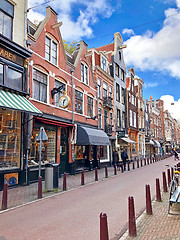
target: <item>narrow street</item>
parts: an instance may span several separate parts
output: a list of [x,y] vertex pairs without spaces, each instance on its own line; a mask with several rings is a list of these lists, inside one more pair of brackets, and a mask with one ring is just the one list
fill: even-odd
[[155,195],[155,179],[160,177],[160,182],[162,187],[162,172],[167,170],[166,164],[173,166],[175,160],[171,157],[166,160],[163,160],[150,165],[121,174],[77,189],[58,194],[52,197],[38,201],[22,207],[9,211],[0,214],[0,227],[1,231],[0,236],[0,240],[23,240],[27,239],[36,240],[48,240],[52,239],[73,240],[99,240],[99,216],[102,211],[106,212],[108,217],[109,234],[110,238],[114,240],[119,238],[127,224],[128,216],[128,198],[130,195],[134,197],[135,203],[135,211],[137,216],[145,209],[145,185],[149,184],[151,188],[151,193],[152,199]]

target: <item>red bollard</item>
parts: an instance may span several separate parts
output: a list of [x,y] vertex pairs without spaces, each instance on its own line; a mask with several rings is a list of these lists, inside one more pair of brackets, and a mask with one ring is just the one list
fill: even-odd
[[117,175],[117,167],[115,163],[114,168],[114,175]]
[[164,192],[165,192],[169,191],[167,189],[167,184],[165,172],[162,172],[163,176],[163,188]]
[[121,164],[121,171],[123,174],[124,171],[123,164]]
[[97,167],[95,167],[95,181],[98,181],[98,174]]
[[150,157],[150,164],[152,164],[152,159]]
[[39,176],[38,181],[38,199],[42,198],[42,178],[43,177]]
[[144,160],[144,166],[146,166],[146,157]]
[[143,165],[142,159],[141,158],[141,168]]
[[171,167],[171,179],[173,179],[174,173],[174,168]]
[[134,237],[136,237],[136,228],[135,213],[134,204],[134,200],[132,196],[129,196],[128,200],[129,210],[129,236]]
[[63,179],[63,191],[66,191],[67,190],[66,177],[66,172],[64,172]]
[[105,165],[105,178],[108,178],[108,172],[107,165]]
[[160,186],[159,178],[156,178],[156,199],[159,203],[160,202],[162,201],[161,197]]
[[135,169],[135,163],[133,161],[133,169]]
[[149,158],[147,158],[147,163],[149,166]]
[[137,160],[137,168],[139,168],[139,160]]
[[171,180],[171,178],[170,169],[167,169],[168,182],[168,186],[170,186]]
[[130,171],[130,164],[128,160],[128,171]]
[[81,185],[82,185],[86,184],[84,182],[84,170],[82,170],[81,175]]
[[148,215],[152,215],[152,206],[151,201],[150,186],[148,185],[146,185],[146,212]]
[[2,203],[1,210],[6,210],[7,208],[7,191],[8,185],[5,181],[3,188],[3,190]]
[[109,240],[108,228],[107,219],[107,214],[103,212],[101,212],[100,215],[100,240]]

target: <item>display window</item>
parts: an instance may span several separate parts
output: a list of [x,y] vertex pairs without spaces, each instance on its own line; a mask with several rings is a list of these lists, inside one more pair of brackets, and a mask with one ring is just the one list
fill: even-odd
[[15,168],[20,168],[20,156],[21,136],[21,114],[19,111],[9,110],[5,110],[1,108],[0,111],[0,170],[5,170]]
[[36,136],[37,138],[41,126],[43,126],[47,135],[48,139],[47,141],[42,141],[41,152],[41,163],[42,165],[48,163],[55,163],[56,161],[56,144],[57,128],[58,127],[49,125],[36,123],[35,122],[34,127],[31,139],[31,145],[30,149],[28,162],[29,166],[34,166],[39,165],[39,155],[40,143],[38,142],[36,142]]
[[107,146],[100,146],[100,158],[101,160],[106,159],[108,158],[107,153]]
[[75,160],[87,158],[86,152],[87,154],[86,146],[75,146],[74,156]]

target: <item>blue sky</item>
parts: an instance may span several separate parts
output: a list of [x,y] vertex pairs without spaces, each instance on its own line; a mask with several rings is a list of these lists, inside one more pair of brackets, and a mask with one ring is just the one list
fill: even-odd
[[[180,58],[180,0],[92,0],[55,0],[44,5],[36,7],[29,11],[28,17],[33,21],[35,19],[40,21],[44,18],[46,6],[50,5],[58,14],[58,19],[63,22],[61,29],[62,38],[68,41],[75,40],[83,40],[87,43],[89,48],[102,46],[111,43],[115,32],[120,32],[127,47],[124,51],[124,56],[127,69],[133,66],[137,76],[143,79],[144,83],[144,99],[149,98],[151,96],[155,99],[163,98],[166,109],[171,108],[169,111],[175,114],[174,117],[180,120],[180,113],[178,113],[180,108]],[[48,0],[29,0],[29,7],[33,7],[44,3]],[[168,105],[169,101],[175,102],[174,110]]]

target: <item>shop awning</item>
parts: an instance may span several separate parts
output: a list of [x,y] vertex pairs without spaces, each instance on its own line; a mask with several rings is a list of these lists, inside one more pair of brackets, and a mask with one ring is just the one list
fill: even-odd
[[137,143],[129,138],[123,137],[124,138],[119,138],[122,140],[128,143],[132,143],[136,144]]
[[76,145],[96,145],[103,146],[110,145],[109,139],[107,135],[104,131],[87,127],[82,126],[78,126],[77,131],[77,140]]
[[30,113],[34,115],[42,115],[42,112],[39,110],[29,101],[23,96],[17,94],[2,90],[0,90],[0,107],[15,110]]
[[149,142],[145,142],[145,144],[154,145],[154,143],[151,139]]
[[160,148],[161,146],[159,142],[157,140],[153,140],[154,144],[155,142],[154,147],[156,147]]

